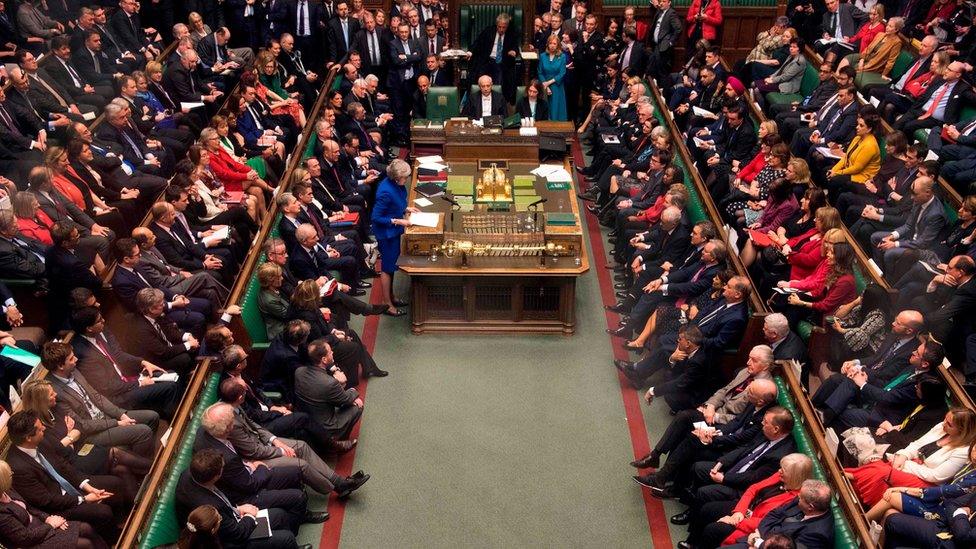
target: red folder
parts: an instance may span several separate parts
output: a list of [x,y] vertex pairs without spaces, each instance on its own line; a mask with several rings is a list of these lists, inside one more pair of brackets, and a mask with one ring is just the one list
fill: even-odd
[[752,229],[748,231],[751,239],[757,246],[764,247],[768,247],[774,245],[773,241],[769,237],[768,235],[759,231]]

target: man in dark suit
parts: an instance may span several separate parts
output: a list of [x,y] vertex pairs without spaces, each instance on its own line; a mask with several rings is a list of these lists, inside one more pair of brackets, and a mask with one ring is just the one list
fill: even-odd
[[[389,48],[390,68],[387,78],[387,82],[390,92],[394,117],[394,134],[403,137],[409,133],[409,119],[413,92],[416,86],[416,80],[420,73],[420,65],[422,58],[421,48],[418,41],[411,39],[409,25],[401,23],[397,30],[397,38],[390,43]],[[399,136],[394,143],[404,142]]]
[[377,76],[381,84],[385,86],[387,82],[387,73],[389,66],[389,41],[385,40],[384,29],[377,28],[375,18],[371,12],[367,11],[363,16],[363,23],[354,40],[353,50],[358,52],[362,61],[362,70],[364,74],[373,74]]
[[175,162],[173,154],[165,149],[160,142],[154,139],[148,139],[129,124],[129,109],[113,103],[107,106],[105,112],[105,123],[99,125],[97,130],[99,138],[117,145],[122,151],[124,160],[135,166],[152,174],[164,177],[172,173]]
[[432,55],[438,56],[446,49],[447,45],[443,37],[437,34],[437,28],[433,20],[426,20],[424,26],[425,30],[425,34],[421,41],[421,48],[425,59]]
[[43,156],[42,149],[46,146],[47,132],[45,126],[35,115],[16,106],[14,102],[8,99],[5,90],[0,89],[0,144],[8,151],[16,166],[12,170],[4,170],[11,178],[21,179],[31,171],[31,167],[43,164]]
[[166,261],[161,252],[155,247],[156,241],[155,235],[148,227],[138,227],[132,230],[132,237],[140,248],[139,260],[136,265],[136,269],[153,287],[170,291],[177,295],[183,295],[193,298],[200,298],[214,304],[224,303],[229,291],[211,271],[205,270],[194,273],[180,269]]
[[328,275],[330,270],[338,270],[340,280],[351,288],[350,295],[364,295],[364,289],[370,283],[360,282],[359,275],[359,270],[356,258],[351,256],[342,256],[338,251],[328,246],[322,246],[319,242],[317,233],[311,224],[303,223],[298,226],[295,231],[296,246],[290,251],[289,267],[300,280],[314,279]]
[[452,75],[440,60],[434,55],[427,55],[425,58],[425,67],[421,74],[428,77],[431,86],[438,86],[440,87],[452,85]]
[[936,275],[929,284],[924,295],[919,297],[915,301],[929,301],[932,312],[927,315],[927,324],[933,335],[938,341],[949,342],[954,351],[955,345],[973,332],[973,317],[968,313],[976,303],[976,264],[970,256],[961,255],[950,258],[945,275]]
[[331,347],[326,340],[321,339],[309,343],[308,352],[310,365],[298,368],[295,372],[295,403],[298,408],[310,414],[314,420],[320,422],[336,439],[346,439],[351,431],[362,415],[363,401],[354,387],[344,388],[339,378],[333,377],[338,369],[335,364]]
[[358,20],[349,16],[349,10],[347,2],[339,0],[336,4],[335,17],[327,21],[327,44],[328,48],[327,61],[327,66],[337,63],[344,63],[350,51],[353,51],[354,39],[360,27]]
[[143,27],[140,20],[139,9],[139,3],[135,0],[121,0],[119,4],[120,8],[110,17],[109,26],[113,35],[120,45],[126,50],[134,53],[139,52],[145,55],[147,59],[154,58],[160,54],[160,48],[153,43],[159,36],[155,29],[151,27]]
[[[734,162],[747,162],[754,156],[758,141],[756,131],[751,120],[746,113],[743,107],[737,105],[729,108],[726,114],[724,131],[717,136],[713,142],[713,149],[700,155],[705,160],[703,168],[708,173],[715,172],[717,177],[727,177]],[[696,151],[701,150],[696,147]]]
[[153,205],[152,212],[153,223],[150,227],[157,239],[157,247],[168,262],[180,268],[193,272],[204,270],[217,271],[223,281],[232,280],[235,268],[227,258],[221,256],[219,250],[209,253],[207,248],[200,244],[176,222],[176,211],[172,204],[165,202],[160,202]]
[[44,256],[48,247],[35,240],[20,234],[12,210],[0,211],[0,277],[8,279],[42,279],[45,273]]
[[84,435],[83,441],[106,446],[121,446],[142,457],[151,457],[155,449],[154,433],[159,423],[159,413],[146,409],[121,409],[96,390],[76,368],[78,360],[69,344],[61,342],[50,342],[44,345],[42,352],[42,362],[51,374],[48,380],[57,394],[56,413],[58,417],[70,416]]
[[514,103],[516,87],[515,68],[519,53],[519,32],[511,23],[511,17],[506,13],[501,13],[496,18],[495,26],[486,28],[482,30],[472,45],[470,61],[471,65],[471,75],[478,77],[485,75],[489,76],[492,82],[498,82],[502,88],[502,94],[507,102]]
[[120,481],[116,478],[108,476],[89,476],[81,474],[69,463],[61,458],[59,453],[45,444],[44,439],[45,426],[33,412],[21,411],[12,415],[7,426],[12,445],[5,458],[13,472],[13,487],[27,503],[47,513],[61,516],[67,519],[87,522],[106,542],[114,542],[117,535],[116,519],[113,515],[113,507],[121,497],[124,490]]
[[781,458],[797,449],[791,433],[795,419],[790,411],[780,406],[772,406],[764,415],[760,432],[751,440],[727,452],[716,460],[698,460],[692,467],[692,488],[680,498],[691,509],[672,518],[672,522],[685,525],[691,517],[689,512],[710,501],[736,499],[751,485],[767,477],[779,469]]
[[790,145],[792,153],[796,156],[806,157],[812,148],[832,142],[846,146],[853,136],[857,118],[857,104],[855,100],[856,94],[854,87],[850,85],[838,88],[835,103],[825,110],[822,117],[814,114],[814,127],[802,127],[795,132]]
[[148,289],[140,290],[136,297],[138,313],[131,315],[131,319],[128,348],[140,350],[140,354],[153,363],[166,369],[178,372],[182,376],[187,376],[194,363],[196,354],[199,348],[199,341],[191,334],[180,330],[173,321],[164,316],[165,300],[162,290]]
[[196,68],[199,62],[199,56],[193,49],[182,54],[178,61],[168,65],[163,75],[163,85],[174,101],[180,102],[197,103],[202,102],[211,106],[207,108],[212,108],[215,101],[224,94],[211,85],[203,83],[197,73]]
[[295,77],[294,86],[302,95],[303,103],[308,109],[313,104],[318,94],[318,83],[321,77],[311,68],[307,68],[302,57],[302,52],[295,47],[295,39],[291,34],[285,33],[280,37],[281,51],[278,57],[278,62],[285,72],[285,79]]
[[885,542],[892,547],[939,547],[951,541],[953,547],[976,545],[976,518],[972,511],[976,506],[976,492],[969,491],[963,495],[949,500],[945,504],[945,519],[933,520],[928,516],[918,516],[901,513],[895,513],[888,516],[885,523]]
[[483,75],[478,80],[478,84],[480,93],[476,95],[468,97],[463,113],[467,117],[478,120],[490,116],[507,116],[507,104],[502,94],[492,90],[493,81],[491,77],[487,75]]
[[[52,61],[47,64],[43,70],[53,80],[52,85],[56,83],[59,88],[68,92],[73,101],[90,105],[100,110],[107,104],[114,95],[114,89],[110,86],[95,86],[83,78],[71,59],[71,50],[67,38],[58,36],[52,42],[52,50],[54,54]],[[38,76],[42,76],[41,71],[37,70]],[[57,49],[53,48],[57,44]]]
[[[70,90],[65,88],[44,69],[39,69],[36,57],[28,51],[20,49],[15,56],[18,65],[23,71],[29,83],[28,94],[33,102],[39,105],[50,105],[57,104],[60,108],[51,108],[52,112],[57,112],[67,115],[77,122],[76,117],[82,117],[86,113],[95,114],[99,107],[81,100],[76,100],[75,96]],[[99,97],[97,103],[105,105],[105,100]]]
[[295,46],[302,52],[303,57],[310,66],[317,66],[325,59],[321,52],[325,49],[326,25],[327,18],[321,4],[307,0],[293,0],[286,4],[287,8],[287,18],[286,29],[295,37]]
[[412,102],[413,108],[411,117],[414,119],[426,119],[427,115],[427,100],[431,84],[429,76],[422,75],[418,77],[417,88],[413,95]]
[[762,540],[767,539],[774,535],[781,535],[793,540],[797,547],[832,547],[834,543],[834,523],[830,508],[832,489],[822,481],[810,479],[803,482],[799,490],[798,497],[772,510],[763,518],[755,531],[729,547],[740,549],[762,546]]
[[265,354],[261,365],[259,379],[263,390],[283,392],[289,402],[293,402],[294,382],[294,373],[296,369],[304,364],[308,364],[308,359],[305,355],[307,340],[310,329],[308,323],[300,320],[291,320],[280,335],[272,340]]
[[894,271],[897,261],[909,250],[919,250],[930,249],[937,244],[947,223],[943,203],[935,194],[935,180],[929,177],[920,177],[913,182],[911,200],[913,204],[904,223],[890,231],[879,231],[870,235],[874,258],[884,272]]
[[[752,379],[738,394],[744,395],[744,403],[739,411],[730,417],[724,416],[722,422],[713,416],[712,429],[690,429],[694,425],[686,424],[688,428],[675,435],[675,439],[666,445],[659,444],[661,449],[630,465],[637,467],[647,467],[659,462],[661,453],[667,453],[667,460],[656,472],[634,477],[635,482],[649,488],[654,496],[665,498],[674,496],[675,488],[688,486],[691,481],[688,476],[696,461],[716,460],[724,453],[748,443],[761,433],[763,420],[767,411],[776,405],[777,389],[775,383],[767,377]],[[701,419],[707,422],[708,417],[703,415]]]
[[64,322],[66,313],[66,299],[75,288],[86,288],[95,292],[102,286],[100,278],[94,275],[92,269],[95,254],[81,253],[76,249],[81,238],[78,228],[57,222],[51,229],[53,243],[45,258],[46,276],[49,282],[52,301],[49,308],[49,320],[52,331],[60,330],[60,324]]
[[235,74],[239,73],[241,69],[249,64],[250,59],[236,56],[226,47],[232,33],[225,27],[220,27],[201,39],[197,44],[195,50],[199,56],[200,63],[209,68],[215,73],[221,74],[228,70]]
[[6,95],[10,113],[15,113],[18,118],[25,116],[30,119],[34,127],[45,129],[60,139],[66,134],[72,120],[79,121],[83,120],[82,116],[70,111],[68,107],[60,104],[50,95],[30,80],[19,67],[14,67],[8,73],[11,85]]
[[[121,238],[114,243],[113,249],[117,264],[112,280],[113,290],[129,312],[137,312],[136,297],[139,291],[146,288],[155,288],[146,277],[137,271],[142,252],[136,241],[130,238]],[[176,323],[180,328],[199,337],[203,334],[206,322],[212,315],[212,304],[205,299],[188,297],[174,292],[164,286],[162,290],[167,301],[167,309],[166,316]]]
[[674,58],[674,46],[680,36],[682,29],[681,19],[671,5],[671,0],[660,0],[654,24],[649,27],[649,36],[651,47],[651,53],[647,73],[654,78],[664,78],[670,73]]
[[823,56],[834,44],[833,39],[840,40],[845,40],[855,35],[860,25],[868,15],[856,8],[853,4],[841,3],[837,0],[825,0],[826,10],[823,14],[820,28],[823,36],[813,44],[814,49]]
[[[628,232],[617,236],[614,245],[614,258],[620,264],[631,264],[636,257],[642,258],[641,263],[655,260],[676,262],[684,256],[690,243],[690,232],[688,227],[682,223],[682,210],[669,207],[662,212],[659,222],[651,226],[648,231],[637,233]],[[614,287],[620,291],[632,287],[635,273],[633,269],[629,269],[615,277],[616,283]],[[630,305],[618,307],[614,312],[630,312]]]
[[[874,428],[886,421],[896,424],[904,420],[917,404],[916,381],[921,375],[939,366],[944,358],[943,345],[928,339],[916,345],[916,340],[912,340],[903,345],[913,349],[908,361],[908,366],[899,372],[886,372],[886,365],[901,362],[890,356],[887,361],[875,365],[855,364],[845,365],[842,372],[851,382],[841,380],[834,383],[834,394],[826,393],[829,387],[819,389],[810,401],[823,412],[823,422],[825,426],[832,426],[840,432],[850,427],[867,427]],[[889,347],[888,353],[897,353],[901,347]],[[885,373],[893,373],[892,377],[885,377]]]
[[271,39],[281,36],[283,39],[283,31],[290,28],[288,20],[288,0],[269,0],[264,6],[261,14],[265,21],[262,27],[263,43],[269,43]]
[[184,384],[172,381],[154,381],[155,374],[166,374],[165,370],[145,360],[125,352],[121,347],[114,335],[105,330],[105,321],[98,309],[94,307],[83,307],[72,311],[71,324],[76,334],[71,343],[78,360],[78,369],[96,390],[117,405],[125,409],[147,409],[158,410],[162,418],[168,420],[172,418],[181,395]]
[[645,394],[644,399],[649,404],[657,397],[663,397],[672,411],[678,411],[695,408],[705,400],[710,392],[710,388],[707,355],[701,348],[703,336],[697,326],[688,324],[679,328],[678,334],[677,347],[668,359],[668,380],[662,383],[656,383],[649,388]]
[[101,36],[97,31],[91,30],[86,33],[86,38],[83,47],[74,51],[71,57],[72,63],[84,80],[95,86],[113,86],[116,78],[122,75],[126,68],[115,63],[101,50]]

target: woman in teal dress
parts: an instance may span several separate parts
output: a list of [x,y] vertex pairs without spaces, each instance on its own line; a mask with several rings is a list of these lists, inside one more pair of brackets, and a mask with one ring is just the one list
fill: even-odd
[[539,79],[549,92],[549,108],[550,120],[559,121],[568,121],[564,83],[566,72],[566,59],[561,49],[558,38],[551,35],[547,41],[546,51],[539,56]]

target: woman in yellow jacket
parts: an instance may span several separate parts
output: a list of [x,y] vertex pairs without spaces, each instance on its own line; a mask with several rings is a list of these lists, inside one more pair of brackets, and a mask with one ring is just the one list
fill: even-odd
[[839,146],[835,151],[841,159],[827,172],[827,179],[825,185],[831,203],[835,203],[840,194],[847,192],[855,192],[861,194],[870,194],[864,183],[874,177],[879,171],[881,162],[881,152],[876,136],[881,121],[876,113],[864,113],[858,117],[854,137],[848,146],[846,151],[840,151]]

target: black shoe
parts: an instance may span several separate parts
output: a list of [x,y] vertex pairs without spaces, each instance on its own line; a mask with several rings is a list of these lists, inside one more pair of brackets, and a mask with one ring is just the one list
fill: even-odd
[[631,336],[631,331],[625,327],[622,327],[614,330],[609,329],[609,328],[605,330],[607,333],[616,337],[620,337],[622,338]]
[[367,316],[384,314],[388,307],[384,304],[370,304],[368,310],[363,314]]
[[660,455],[653,451],[639,460],[630,461],[630,465],[636,468],[660,468]]
[[598,214],[600,210],[600,208],[594,205],[587,205],[586,208],[587,211],[594,214]]
[[588,174],[587,167],[579,165],[575,165],[577,166],[574,166],[576,171],[581,174],[586,175]]
[[690,509],[674,515],[670,517],[670,523],[677,525],[687,525],[690,521]]
[[617,291],[616,293],[615,291],[615,296],[620,299],[627,299],[630,295],[628,291]]
[[614,305],[609,306],[605,306],[605,310],[620,314],[623,314],[629,312],[629,308],[623,303],[618,302]]
[[624,372],[633,372],[633,362],[632,362],[617,359],[613,361],[615,366],[619,371]]
[[392,312],[385,308],[382,314],[383,314],[387,316],[398,317],[406,315],[406,311],[397,308]]
[[615,274],[614,277],[614,281],[617,282],[626,282],[631,281],[631,277],[626,274],[625,272],[620,272],[622,273]]
[[396,307],[406,307],[410,305],[410,303],[409,302],[404,300],[394,299],[391,303]]
[[636,475],[632,477],[634,481],[643,486],[652,489],[652,490],[658,487],[658,483],[655,473],[650,474],[641,476]]
[[313,524],[322,523],[326,521],[330,518],[330,514],[326,511],[319,512],[315,512],[307,511],[303,519],[303,523]]
[[617,243],[617,239],[614,237],[609,237],[608,239],[608,243],[612,245],[616,245]]
[[348,295],[355,297],[366,295],[366,291],[360,288],[350,288]]
[[351,493],[355,491],[368,481],[370,477],[367,473],[357,477],[354,476],[348,477],[340,482],[338,486],[336,486],[336,491],[337,497],[342,498],[348,497]]
[[651,487],[650,491],[651,495],[659,499],[672,499],[675,497],[673,491],[669,487],[661,485],[662,486],[655,486]]
[[630,318],[629,314],[625,313],[623,313],[619,319],[619,327],[623,327],[629,324],[630,322]]
[[372,287],[372,284],[368,282],[360,281],[357,287],[360,289],[368,289]]
[[613,230],[609,232],[607,236],[610,237],[616,237],[618,236],[618,232],[615,230]]
[[614,284],[614,289],[617,290],[624,290],[630,287],[632,285],[626,282],[618,282]]
[[365,373],[365,377],[385,377],[389,375],[389,372],[376,368],[376,369],[369,371]]

